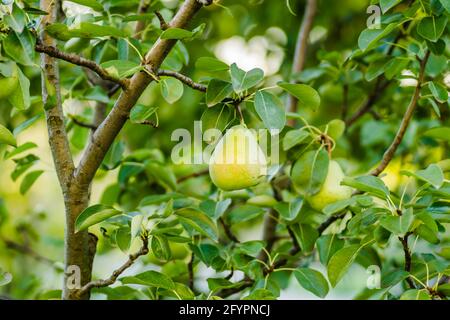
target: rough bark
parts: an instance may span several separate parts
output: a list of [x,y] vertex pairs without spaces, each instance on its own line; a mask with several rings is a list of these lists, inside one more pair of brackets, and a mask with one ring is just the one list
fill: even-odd
[[[80,280],[81,284],[89,282],[92,268],[93,255],[95,254],[95,246],[89,245],[91,238],[87,232],[74,233],[74,223],[77,216],[88,205],[88,189],[82,190],[75,190],[71,187],[72,175],[74,171],[74,166],[66,133],[60,93],[59,74],[58,61],[49,55],[41,53],[42,81],[42,95],[46,111],[46,117],[50,147],[51,149],[55,168],[62,191],[66,210],[65,249],[65,272],[68,266],[77,266],[80,271],[81,278]],[[47,11],[49,14],[43,18],[43,30],[47,25],[57,21],[60,3],[59,1],[45,0],[41,0],[41,9]],[[71,299],[73,291],[67,288],[69,274],[65,273],[63,287],[63,299]],[[49,46],[56,46],[56,41],[49,36],[44,31],[40,34],[42,44]],[[89,298],[87,295],[82,298]]]

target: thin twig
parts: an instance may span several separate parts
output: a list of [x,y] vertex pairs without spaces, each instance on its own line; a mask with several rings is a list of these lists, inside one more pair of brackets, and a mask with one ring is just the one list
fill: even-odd
[[44,45],[41,41],[37,41],[35,47],[36,52],[44,53],[49,56],[63,60],[71,63],[77,65],[88,68],[97,73],[102,79],[114,82],[119,84],[122,88],[126,88],[128,81],[125,79],[119,79],[111,75],[103,68],[95,62],[82,57],[72,53],[67,53],[60,50],[54,46],[50,45]]
[[[302,22],[299,30],[292,69],[292,74],[298,73],[303,70],[306,58],[308,42],[309,34],[312,28],[313,23],[317,8],[317,0],[307,0],[307,2]],[[289,96],[288,111],[291,112],[295,112],[297,107],[297,99],[293,96]],[[295,118],[290,118],[287,124],[291,126],[295,124]]]
[[18,243],[9,239],[6,239],[2,237],[3,238],[1,238],[7,248],[21,253],[26,255],[36,260],[37,261],[47,264],[53,267],[55,266],[56,262],[48,258],[43,256],[36,252],[30,247],[26,245]]
[[369,174],[377,176],[384,171],[392,159],[398,147],[402,141],[406,131],[408,127],[418,102],[420,95],[420,91],[425,75],[425,68],[431,51],[427,51],[424,58],[420,62],[420,67],[419,74],[413,96],[404,115],[399,128],[395,137],[391,144],[384,154],[380,164]]
[[192,252],[190,260],[188,264],[189,282],[189,287],[193,292],[194,290],[194,272],[193,267],[194,269],[194,264],[195,256]]
[[161,30],[165,30],[169,28],[169,26],[165,20],[164,18],[159,11],[155,10],[154,12],[160,23],[160,28]]
[[86,123],[78,119],[74,116],[73,115],[69,115],[69,117],[73,122],[76,125],[85,128],[90,129],[95,131],[96,130],[98,126],[94,124],[88,123]]
[[90,292],[94,288],[106,287],[113,284],[123,272],[133,265],[136,260],[141,256],[145,255],[149,252],[148,245],[148,236],[143,234],[142,239],[143,244],[139,251],[133,254],[129,255],[128,259],[122,266],[115,270],[113,272],[109,278],[102,280],[91,281],[85,285],[76,293],[80,296]]
[[202,92],[206,92],[207,88],[206,86],[195,82],[190,78],[180,73],[174,71],[168,70],[163,70],[161,69],[157,71],[158,76],[166,76],[175,78],[179,80],[190,87],[194,89]]
[[[411,233],[407,233],[404,237],[398,237],[402,245],[404,253],[405,263],[404,268],[406,272],[410,273],[411,269],[411,265],[412,259],[411,252],[408,245],[408,237],[409,237]],[[408,278],[407,276],[406,281],[411,289],[415,288],[415,285],[413,280],[409,277]]]
[[226,223],[222,217],[221,218],[220,216],[219,221],[222,226],[227,237],[232,241],[236,243],[240,243],[239,239],[233,234],[230,228]]
[[342,115],[341,117],[344,121],[347,117],[348,109],[349,105],[348,104],[348,100],[349,86],[348,84],[344,84],[343,87],[343,98],[342,111]]
[[194,172],[190,174],[183,176],[177,179],[177,183],[180,183],[192,178],[194,178],[206,175],[209,173],[209,170],[207,169],[203,170],[197,172]]
[[352,125],[360,118],[368,112],[370,112],[375,103],[376,103],[390,83],[389,81],[382,81],[382,77],[378,77],[374,87],[366,101],[359,107],[351,117],[345,120],[346,124],[346,127],[350,127]]

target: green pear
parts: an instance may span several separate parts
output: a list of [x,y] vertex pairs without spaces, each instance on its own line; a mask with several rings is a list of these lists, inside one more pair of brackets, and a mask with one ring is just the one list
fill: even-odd
[[255,136],[251,131],[243,126],[239,125],[230,128],[218,143],[210,159],[209,166],[209,172],[213,183],[221,189],[226,191],[243,189],[254,186],[260,182],[262,177],[267,174],[267,160],[265,155],[261,149]]
[[350,198],[352,194],[352,190],[350,187],[346,186],[340,184],[345,176],[339,164],[336,161],[332,160],[329,163],[328,172],[324,182],[319,192],[307,198],[308,201],[312,208],[316,210],[321,211],[328,205],[334,202]]
[[0,100],[3,99],[8,98],[14,91],[17,87],[19,83],[17,72],[15,68],[11,77],[3,77],[0,73]]

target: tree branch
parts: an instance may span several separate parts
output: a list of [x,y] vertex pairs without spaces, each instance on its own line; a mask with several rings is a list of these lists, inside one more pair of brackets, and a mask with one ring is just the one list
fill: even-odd
[[191,257],[189,262],[188,264],[189,282],[189,287],[193,292],[194,290],[194,263],[195,257],[194,253],[191,253]]
[[[69,116],[72,121],[78,126],[93,130],[94,131],[98,128],[99,124],[96,123],[102,122],[104,118],[103,119],[102,114],[103,110],[97,110],[100,109],[104,109],[101,107],[105,106],[101,103],[99,103],[96,107],[96,111],[94,115],[94,123],[86,123],[82,121],[81,121],[74,116]],[[149,120],[145,120],[143,121],[135,124],[148,125],[149,125],[153,127],[153,128],[157,128],[158,126],[153,122]]]
[[346,124],[346,127],[350,127],[352,125],[360,118],[372,109],[373,105],[376,103],[390,83],[389,81],[382,81],[382,77],[378,77],[374,87],[368,98],[353,115],[349,118],[345,120]]
[[[130,80],[129,86],[121,93],[112,110],[96,131],[91,141],[85,150],[75,174],[75,182],[82,186],[89,186],[106,153],[128,118],[131,109],[150,82],[155,79],[145,72],[137,72]],[[157,70],[165,58],[176,43],[175,39],[158,39],[145,57],[145,62],[152,70]],[[179,10],[170,23],[170,27],[182,28],[186,26],[196,13],[200,10],[202,6],[198,1],[192,0],[185,0]]]
[[223,228],[225,233],[229,240],[230,240],[236,243],[240,243],[239,239],[234,235],[230,229],[230,226],[227,225],[222,217],[218,219]]
[[24,244],[18,243],[9,239],[3,238],[2,236],[1,240],[5,243],[6,248],[16,251],[29,256],[39,262],[41,262],[49,265],[53,267],[55,267],[55,261],[41,255],[35,251],[29,246]]
[[136,260],[141,256],[145,255],[149,252],[148,245],[148,236],[144,234],[141,238],[143,242],[142,246],[139,251],[133,254],[129,255],[128,259],[122,266],[115,270],[113,272],[107,279],[101,280],[92,281],[83,286],[77,293],[80,297],[90,292],[94,288],[106,287],[113,284],[123,272],[133,265]]
[[179,80],[188,86],[194,89],[202,92],[206,92],[207,88],[206,86],[195,82],[190,78],[180,73],[174,71],[168,70],[164,70],[160,69],[157,73],[158,76],[166,76],[175,78]]
[[204,169],[206,170],[197,171],[199,172],[194,172],[190,174],[183,176],[177,179],[177,183],[180,183],[185,181],[191,178],[194,178],[199,177],[205,175],[207,175],[209,173],[209,169]]
[[[402,245],[404,253],[405,260],[405,264],[404,268],[406,272],[410,273],[411,269],[411,265],[412,259],[411,252],[408,245],[408,239],[410,235],[410,233],[406,233],[404,237],[398,237]],[[415,285],[413,280],[409,277],[405,279],[411,289],[415,288]]]
[[[75,170],[66,131],[60,91],[59,72],[58,62],[52,57],[41,53],[42,83],[42,98],[44,103],[49,141],[56,172],[64,194],[67,192],[67,187],[71,179],[73,171]],[[42,17],[42,30],[47,26],[57,21],[59,1],[43,0],[42,5],[49,14]],[[42,31],[39,41],[45,46],[54,46],[57,42],[44,31]]]
[[60,50],[53,44],[47,44],[38,40],[35,46],[35,50],[38,52],[43,53],[51,57],[63,60],[79,66],[85,67],[93,71],[99,75],[102,79],[114,82],[119,84],[122,88],[126,88],[128,81],[125,79],[119,79],[111,75],[103,68],[95,62],[72,53],[67,53]]
[[[142,38],[142,34],[145,29],[146,23],[145,25],[145,20],[138,20],[136,24],[134,36],[135,39],[139,40]],[[150,5],[151,1],[152,0],[140,0],[139,6],[137,12],[138,16],[146,13]]]
[[[307,2],[302,22],[299,31],[297,39],[294,60],[292,68],[292,74],[297,73],[303,70],[306,58],[308,43],[309,34],[312,28],[317,8],[317,0],[307,0]],[[288,107],[288,112],[295,112],[297,107],[297,99],[293,96],[289,96]],[[291,117],[288,121],[288,125],[295,125],[295,119]]]
[[420,68],[416,87],[415,88],[413,96],[404,115],[399,128],[395,137],[393,141],[389,147],[384,154],[380,164],[369,174],[377,176],[382,173],[392,159],[394,155],[404,136],[414,112],[418,101],[420,96],[420,92],[421,86],[423,82],[425,74],[425,68],[431,51],[427,51],[424,58],[420,62]]
[[74,116],[73,115],[69,115],[69,117],[73,122],[76,125],[85,128],[93,130],[95,130],[97,129],[97,125],[89,123],[86,123],[80,120]]
[[159,11],[154,11],[155,14],[158,19],[160,24],[160,28],[161,30],[165,30],[169,28],[168,24],[167,23],[164,18]]

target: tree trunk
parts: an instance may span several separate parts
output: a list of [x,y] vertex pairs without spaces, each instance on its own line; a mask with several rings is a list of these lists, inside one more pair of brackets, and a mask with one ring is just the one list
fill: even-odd
[[89,198],[89,187],[83,190],[77,186],[73,186],[69,187],[67,195],[65,196],[66,218],[65,243],[65,257],[64,270],[65,270],[62,299],[69,300],[89,299],[89,293],[82,296],[78,296],[78,289],[91,281],[92,269],[96,248],[97,238],[94,234],[90,234],[86,231],[82,231],[75,233],[75,222],[78,215],[88,206]]

